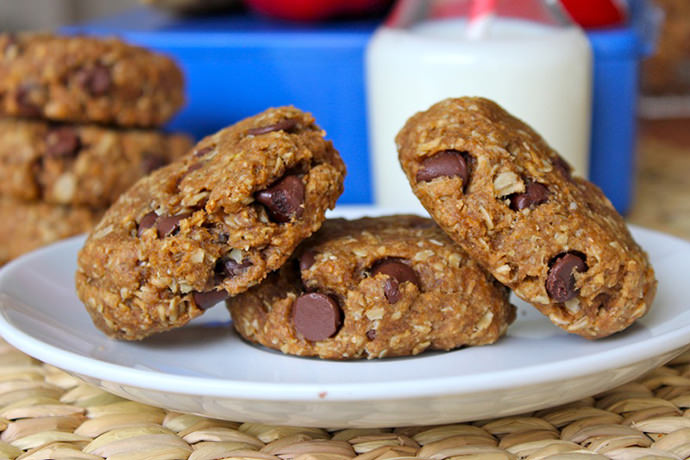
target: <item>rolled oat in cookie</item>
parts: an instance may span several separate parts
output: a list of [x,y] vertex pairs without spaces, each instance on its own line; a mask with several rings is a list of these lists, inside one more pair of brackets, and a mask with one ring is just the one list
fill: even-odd
[[396,138],[400,161],[414,192],[437,223],[472,257],[521,298],[533,304],[554,323],[567,331],[589,338],[604,337],[626,328],[648,311],[656,290],[654,272],[645,253],[634,241],[623,220],[599,188],[584,179],[572,176],[569,165],[530,127],[487,99],[466,97],[444,100],[410,118]]
[[415,216],[399,215],[355,220],[329,219],[316,234],[301,244],[292,259],[262,283],[226,302],[236,329],[247,340],[290,354],[334,359],[377,358],[418,354],[426,350],[449,350],[463,346],[494,343],[515,319],[515,309],[508,301],[509,291],[473,261],[431,220]]
[[171,118],[184,103],[184,80],[181,70],[170,58],[118,40],[79,36],[22,33],[18,34],[0,34],[0,114],[24,117],[37,117],[54,121],[112,124],[129,127],[150,127],[162,125]]
[[338,153],[310,115],[290,106],[269,110],[239,122],[200,141],[187,156],[154,172],[137,183],[112,206],[91,234],[79,254],[76,281],[77,292],[98,327],[112,337],[134,340],[184,324],[227,296],[240,293],[262,280],[286,261],[300,242],[320,227],[326,210],[333,207],[342,192],[345,167]]
[[48,203],[105,208],[140,178],[186,153],[192,146],[191,140],[184,135],[166,134],[152,130],[118,129],[107,128],[96,125],[78,125],[58,124],[41,121],[0,118],[0,176],[4,178],[0,183],[0,195],[9,196],[22,200],[41,201]]

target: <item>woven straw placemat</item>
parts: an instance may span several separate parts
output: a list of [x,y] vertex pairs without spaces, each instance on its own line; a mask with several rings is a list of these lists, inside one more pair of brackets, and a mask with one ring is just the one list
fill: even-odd
[[404,459],[463,460],[562,459],[566,460],[625,459],[685,459],[690,453],[690,351],[634,382],[567,405],[512,417],[441,426],[333,430],[222,421],[172,412],[126,400],[95,388],[55,368],[37,361],[0,341],[0,459],[63,460],[141,460],[210,459],[275,460],[375,460]]

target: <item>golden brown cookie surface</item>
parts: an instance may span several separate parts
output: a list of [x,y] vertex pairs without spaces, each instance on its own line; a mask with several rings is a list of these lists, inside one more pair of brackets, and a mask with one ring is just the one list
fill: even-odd
[[77,291],[97,326],[112,336],[131,340],[182,325],[228,295],[234,295],[261,281],[269,272],[280,267],[301,241],[321,226],[326,209],[333,207],[342,190],[345,168],[339,155],[309,115],[290,106],[269,110],[240,122],[200,141],[188,155],[139,181],[112,206],[90,236],[79,255],[79,267],[76,277]]
[[104,211],[85,207],[75,207],[36,202],[27,202],[6,197],[1,197],[0,202],[0,264],[3,264],[23,254],[45,245],[53,243],[61,239],[87,232],[94,226],[102,215]]
[[186,153],[192,146],[191,140],[184,135],[171,135],[149,130],[120,130],[91,125],[54,124],[36,121],[1,118],[0,123],[0,176],[4,178],[0,183],[0,194],[18,199],[77,206],[106,207],[114,202],[116,198],[140,178]]
[[433,221],[419,217],[400,215],[356,220],[328,219],[317,233],[300,245],[293,259],[259,285],[242,294],[226,300],[236,329],[246,339],[289,354],[335,359],[374,358],[413,355],[429,350],[448,350],[462,346],[494,343],[515,318],[515,309],[508,301],[508,290],[464,254]]
[[0,114],[81,123],[100,123],[131,127],[149,127],[161,125],[170,119],[184,102],[184,84],[182,72],[170,58],[114,39],[103,39],[81,36],[27,34],[0,34]]
[[648,311],[656,290],[656,280],[646,254],[633,240],[623,220],[598,188],[586,180],[571,176],[569,165],[526,124],[510,115],[495,103],[481,98],[446,99],[410,118],[396,138],[401,164],[416,195],[435,220],[456,242],[501,282],[512,288],[519,297],[531,303],[563,329],[590,338],[604,337],[625,328]]

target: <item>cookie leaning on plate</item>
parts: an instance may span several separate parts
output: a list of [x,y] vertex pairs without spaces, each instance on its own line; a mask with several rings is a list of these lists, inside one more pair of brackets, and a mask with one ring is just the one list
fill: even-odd
[[49,123],[41,121],[0,118],[0,178],[0,194],[27,201],[41,200],[47,203],[105,208],[138,179],[186,153],[192,146],[191,140],[183,135],[172,135],[151,130],[117,129],[106,128],[95,125],[73,125]]
[[656,290],[656,280],[647,256],[632,238],[622,218],[596,186],[581,178],[572,176],[569,165],[530,127],[487,99],[467,97],[442,101],[410,118],[396,138],[400,161],[414,192],[434,219],[456,242],[501,282],[513,289],[518,296],[534,305],[554,323],[567,331],[589,338],[603,337],[624,329],[648,311]]
[[320,227],[326,210],[333,207],[343,188],[345,167],[338,153],[310,115],[290,107],[269,110],[240,122],[200,141],[188,155],[140,180],[112,206],[91,234],[79,254],[76,278],[77,292],[98,327],[111,336],[131,340],[180,326],[229,295],[236,294],[263,280],[269,272],[280,267],[301,241]]
[[246,339],[289,354],[335,359],[373,358],[412,355],[428,350],[449,350],[462,346],[494,343],[515,319],[515,308],[508,301],[509,291],[473,261],[431,220],[415,216],[399,215],[355,220],[333,219],[326,220],[321,229],[298,248],[292,261],[270,275],[264,282],[244,293],[226,300],[235,328]]
[[81,36],[63,36],[25,33],[21,34],[0,34],[0,114],[60,121],[101,123],[132,127],[149,127],[161,125],[171,118],[184,102],[182,72],[172,60],[160,54],[127,44],[117,39],[103,39]]

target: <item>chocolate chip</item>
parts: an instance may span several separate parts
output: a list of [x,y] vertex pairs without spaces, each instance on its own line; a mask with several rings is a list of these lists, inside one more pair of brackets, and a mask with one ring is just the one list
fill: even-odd
[[46,136],[45,141],[46,155],[50,157],[74,157],[81,147],[81,141],[79,136],[75,130],[71,127],[66,126],[50,130]]
[[203,166],[204,162],[205,161],[200,161],[193,163],[187,167],[187,169],[178,177],[177,182],[177,187],[179,188],[180,183],[188,176],[188,174],[194,171],[199,169]]
[[205,310],[214,305],[228,298],[229,294],[224,290],[214,290],[203,292],[194,292],[193,297],[194,301],[199,309]]
[[226,244],[229,239],[229,234],[222,232],[217,237],[216,242],[220,244]]
[[168,163],[167,158],[162,155],[147,152],[143,155],[141,164],[144,174],[149,174],[154,171],[164,166]]
[[280,223],[288,222],[293,217],[298,218],[302,216],[304,210],[303,206],[304,198],[304,185],[299,177],[295,175],[288,175],[270,187],[256,194],[256,200],[266,206],[272,219]]
[[252,135],[258,135],[265,134],[270,132],[279,131],[283,131],[291,133],[295,131],[298,126],[298,121],[295,119],[286,119],[271,125],[253,128],[247,130],[247,134]]
[[250,259],[245,259],[240,263],[237,262],[232,258],[228,256],[220,258],[216,263],[215,270],[216,274],[223,278],[234,277],[244,272],[248,268],[252,266]]
[[394,304],[398,302],[402,297],[399,288],[399,282],[394,278],[387,278],[384,284],[384,294],[389,304]]
[[415,229],[423,229],[432,228],[436,226],[435,222],[432,220],[427,218],[423,218],[419,217],[420,218],[415,218],[410,220],[410,222],[406,225],[410,228]]
[[213,150],[213,147],[209,146],[207,146],[196,151],[193,155],[196,157],[201,157],[207,154]]
[[107,66],[100,64],[96,64],[95,66],[87,68],[82,68],[75,73],[74,78],[77,84],[94,96],[100,96],[106,93],[110,88],[112,83],[112,79],[109,68]]
[[384,285],[384,293],[389,303],[392,304],[396,303],[402,298],[399,289],[399,284],[406,282],[411,282],[421,289],[421,284],[416,272],[408,265],[399,258],[388,258],[377,261],[370,270],[372,277],[380,273],[389,276]]
[[138,225],[137,234],[139,237],[148,229],[154,226],[158,217],[156,213],[152,211],[142,217]]
[[192,164],[186,169],[185,175],[189,173],[199,169],[203,166],[204,162],[200,161],[197,162]]
[[374,340],[376,337],[376,330],[372,329],[366,331],[366,337],[370,340]]
[[548,197],[548,188],[542,184],[535,182],[527,182],[525,193],[516,194],[510,195],[510,207],[514,210],[520,210],[541,204],[547,201]]
[[554,168],[558,171],[565,177],[569,179],[571,178],[572,171],[572,167],[559,155],[555,155],[552,159],[552,164]]
[[296,330],[306,339],[312,341],[319,341],[324,340],[336,334],[341,324],[341,311],[336,301],[331,297],[321,293],[314,292],[301,295],[296,299],[293,305],[292,316],[292,321]]
[[553,261],[546,280],[546,289],[550,297],[557,302],[565,302],[576,296],[577,292],[575,286],[574,272],[583,272],[587,270],[587,266],[584,260],[584,255],[579,255],[572,252],[568,252],[557,256]]
[[18,88],[15,94],[15,101],[18,107],[18,109],[21,115],[29,117],[35,117],[41,115],[41,108],[36,104],[32,98],[32,92],[35,91],[36,85],[30,84],[25,84]]
[[302,271],[307,270],[314,264],[315,260],[315,255],[316,255],[314,251],[310,249],[306,249],[302,254],[299,259],[299,269]]
[[[37,184],[41,184],[43,179],[42,180],[42,175],[44,170],[45,162],[45,156],[40,156],[35,158],[30,164],[30,172],[33,177],[34,182]],[[39,194],[43,194],[43,191],[39,186]]]
[[466,186],[469,174],[468,173],[467,161],[465,157],[466,153],[455,150],[444,150],[433,155],[422,161],[421,167],[416,176],[416,182],[427,182],[440,177],[452,177],[457,176],[461,178],[463,182],[463,188]]
[[156,225],[158,232],[159,237],[168,236],[173,235],[179,231],[179,222],[182,220],[191,216],[191,213],[184,213],[179,215],[171,216],[159,216],[157,220]]

